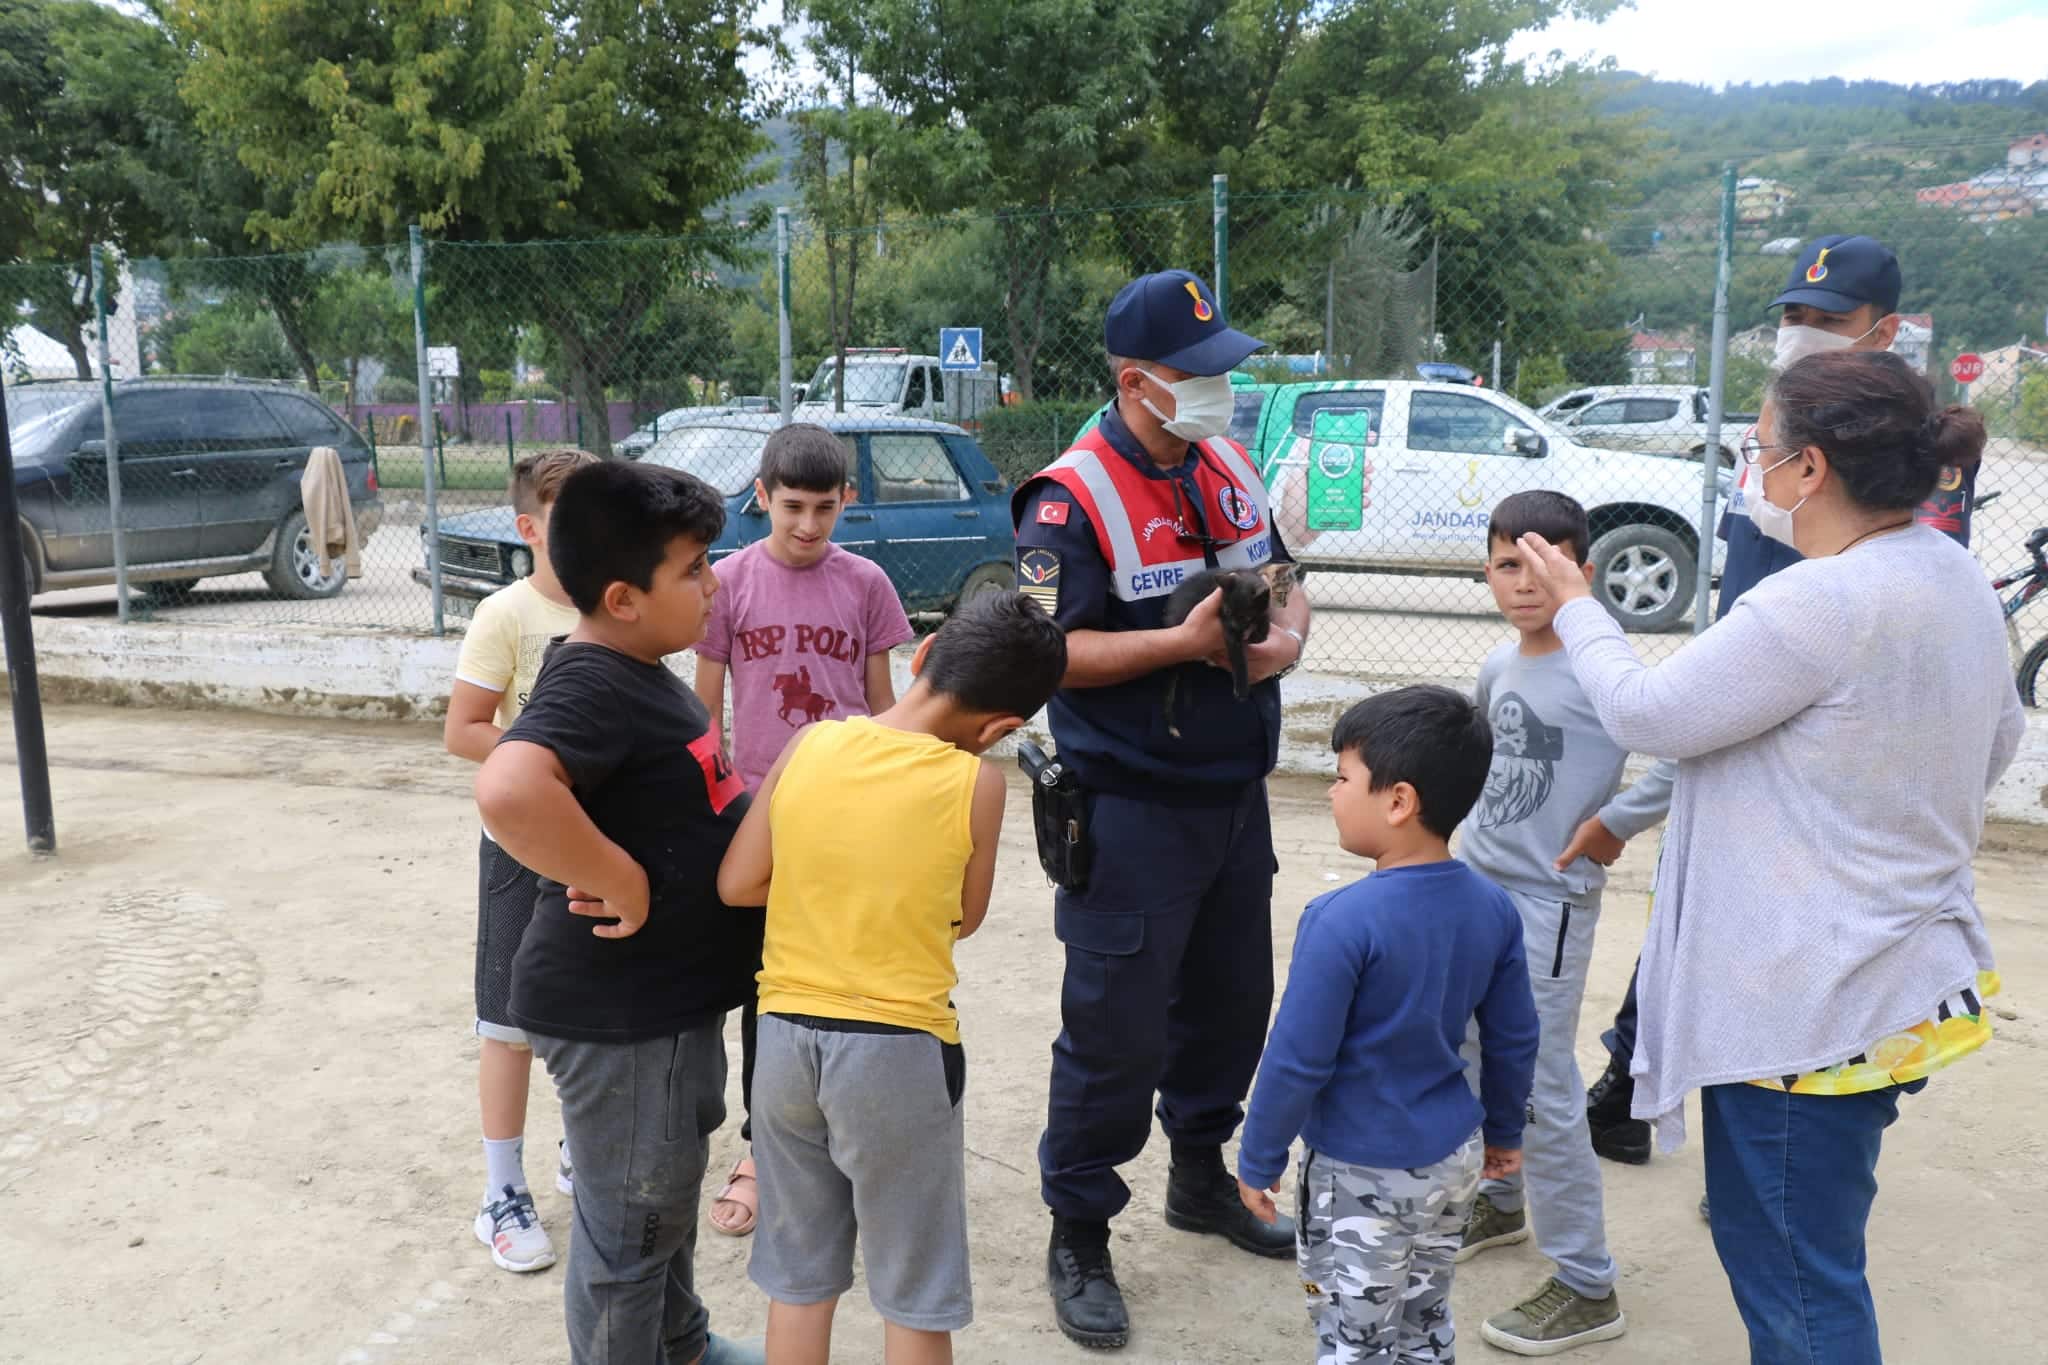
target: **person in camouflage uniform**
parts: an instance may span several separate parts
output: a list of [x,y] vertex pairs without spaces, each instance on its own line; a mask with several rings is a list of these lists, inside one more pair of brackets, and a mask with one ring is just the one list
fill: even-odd
[[1297,1258],[1308,1309],[1318,1335],[1317,1365],[1359,1365],[1373,1361],[1452,1362],[1455,1336],[1448,1300],[1456,1256],[1481,1177],[1484,1143],[1476,1132],[1443,1161],[1418,1169],[1375,1168],[1342,1162],[1313,1151],[1304,1154],[1297,1185]]

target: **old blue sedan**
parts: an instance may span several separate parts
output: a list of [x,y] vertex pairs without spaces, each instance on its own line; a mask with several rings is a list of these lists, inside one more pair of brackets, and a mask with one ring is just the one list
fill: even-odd
[[[944,611],[977,593],[1014,589],[1014,543],[1006,484],[968,432],[950,424],[902,418],[834,414],[819,421],[846,445],[857,494],[835,525],[833,541],[882,565],[910,612]],[[728,499],[726,528],[710,553],[714,562],[767,535],[769,520],[752,493],[763,444],[780,423],[775,414],[721,414],[665,433],[639,457],[642,461],[682,470],[705,480]],[[444,600],[454,606],[479,599],[532,571],[531,553],[518,537],[509,506],[449,516],[438,522]],[[416,582],[430,581],[425,566],[412,571]]]

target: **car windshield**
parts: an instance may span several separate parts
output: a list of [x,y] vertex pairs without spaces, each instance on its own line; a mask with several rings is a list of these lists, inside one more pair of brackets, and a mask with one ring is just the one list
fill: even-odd
[[6,396],[7,420],[10,434],[18,433],[31,424],[95,398],[96,391],[80,385],[24,385],[10,388]]
[[20,463],[41,463],[46,456],[54,452],[66,437],[72,417],[85,400],[81,401],[10,429],[9,436],[14,458]]
[[[894,405],[902,392],[906,362],[900,360],[884,362],[856,360],[849,361],[846,367],[846,402],[850,404]],[[806,391],[806,402],[835,402],[836,360],[828,359],[818,369]]]
[[691,426],[663,435],[644,455],[641,462],[680,470],[704,480],[724,496],[733,496],[749,488],[759,468],[761,452],[769,434],[766,430],[724,426]]

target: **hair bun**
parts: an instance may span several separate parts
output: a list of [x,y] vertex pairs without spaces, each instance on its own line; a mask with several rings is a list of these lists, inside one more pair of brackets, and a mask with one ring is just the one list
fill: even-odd
[[1919,446],[1943,468],[1970,469],[1979,463],[1987,437],[1984,421],[1976,409],[1960,405],[1950,405],[1933,414],[1922,424]]

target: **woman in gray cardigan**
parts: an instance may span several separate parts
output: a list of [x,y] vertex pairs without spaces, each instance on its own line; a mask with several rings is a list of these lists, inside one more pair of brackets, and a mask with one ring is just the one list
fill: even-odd
[[1555,626],[1606,729],[1622,747],[1679,762],[1641,970],[1641,1026],[1633,1065],[1635,1116],[1654,1120],[1666,1151],[1683,1141],[1685,1095],[1701,1089],[1710,1224],[1758,1365],[1879,1361],[1875,1313],[1865,1275],[1865,1235],[1882,1132],[1929,1074],[1977,1049],[1990,1036],[1983,999],[1998,983],[1971,876],[1988,792],[2013,758],[2023,728],[1998,602],[1971,554],[1912,515],[1940,482],[1977,463],[1985,439],[1982,419],[1965,407],[1936,410],[1929,383],[1894,354],[1840,351],[1804,358],[1776,378],[1744,455],[1762,477],[1758,527],[1806,557],[1755,587],[1715,626],[1657,667],[1644,666],[1568,557],[1531,536],[1524,543],[1561,606]]

